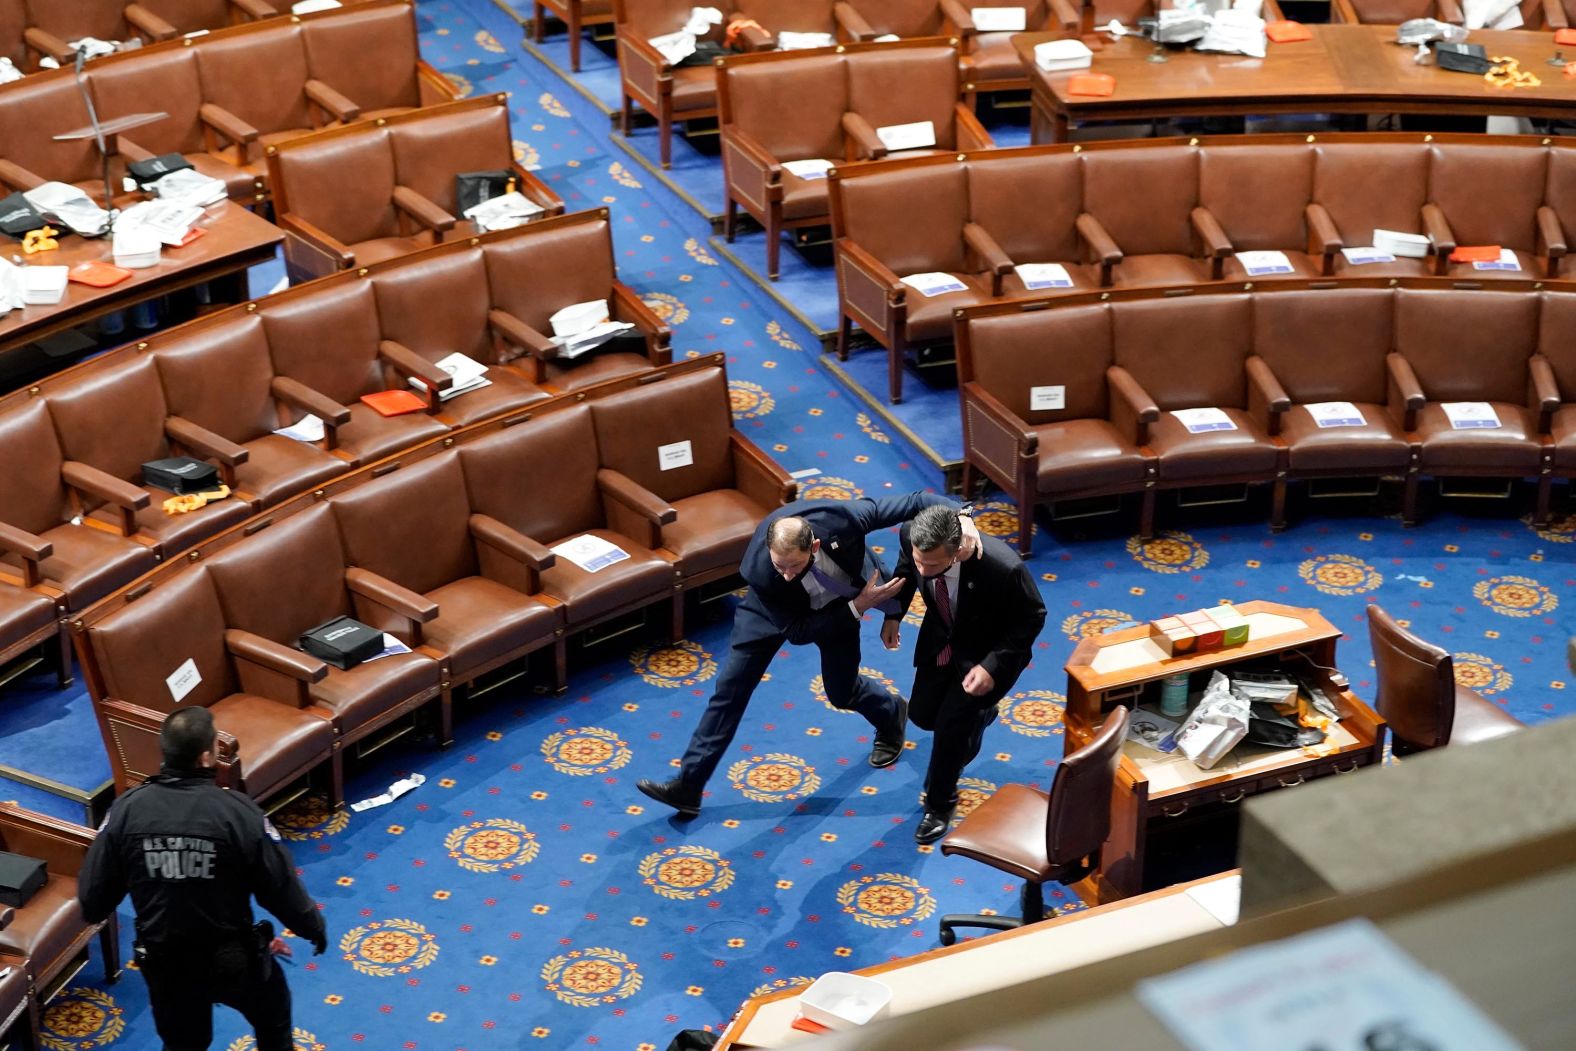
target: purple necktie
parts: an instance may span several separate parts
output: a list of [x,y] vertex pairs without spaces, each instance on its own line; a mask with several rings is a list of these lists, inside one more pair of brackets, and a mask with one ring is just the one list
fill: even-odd
[[[945,575],[936,577],[933,585],[937,611],[942,621],[950,633],[953,623],[952,611]],[[943,646],[937,657],[937,666],[944,666],[950,663],[952,655],[950,642]]]

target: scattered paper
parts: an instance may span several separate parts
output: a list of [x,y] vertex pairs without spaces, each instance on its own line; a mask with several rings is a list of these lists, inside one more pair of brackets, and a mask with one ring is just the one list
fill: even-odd
[[1072,287],[1073,282],[1064,265],[1056,263],[1032,263],[1016,265],[1015,270],[1027,290]]
[[930,121],[920,121],[905,124],[885,126],[876,129],[876,135],[889,152],[897,152],[910,149],[934,147],[937,143],[934,123]]
[[1502,248],[1497,260],[1477,261],[1472,264],[1474,269],[1480,271],[1520,271],[1521,269],[1516,253],[1513,249]]
[[419,787],[425,783],[424,775],[415,773],[392,784],[384,793],[350,804],[350,809],[354,812],[359,813],[372,808],[388,804],[415,788]]
[[648,43],[660,53],[667,65],[676,66],[697,50],[696,36],[692,33],[681,30],[673,33],[647,39]]
[[47,218],[63,223],[79,235],[90,237],[101,235],[108,227],[110,214],[93,202],[80,188],[61,182],[46,182],[22,194],[31,205]]
[[952,274],[940,272],[926,272],[901,278],[901,283],[907,285],[928,298],[945,293],[960,291],[965,291],[968,286]]
[[1304,406],[1319,428],[1327,428],[1361,426],[1366,423],[1362,414],[1353,403],[1340,401],[1339,402],[1309,403]]
[[1128,724],[1127,739],[1156,751],[1168,753],[1174,752],[1177,746],[1175,735],[1182,723],[1139,708],[1133,714]]
[[1244,251],[1235,253],[1235,257],[1243,267],[1248,276],[1258,276],[1293,273],[1294,269],[1286,253],[1279,251]]
[[593,573],[630,557],[628,553],[606,540],[591,534],[586,534],[550,548],[553,552],[588,573]]
[[1231,431],[1237,429],[1236,425],[1222,409],[1212,408],[1192,408],[1172,411],[1172,415],[1191,433],[1196,434],[1217,431]]
[[409,646],[393,635],[385,632],[383,636],[384,649],[364,659],[361,663],[367,663],[388,656],[412,652]]
[[1266,23],[1255,12],[1233,8],[1216,12],[1208,21],[1208,27],[1196,46],[1198,51],[1241,54],[1256,58],[1264,58],[1267,50]]
[[1066,385],[1048,385],[1044,386],[1030,386],[1030,411],[1052,411],[1065,409],[1066,401]]
[[300,15],[335,9],[342,6],[340,0],[299,0],[291,7],[291,13]]
[[10,58],[0,56],[0,85],[22,79],[25,74],[13,64]]
[[1373,235],[1373,243],[1375,248],[1393,255],[1414,258],[1425,258],[1430,254],[1432,243],[1428,236],[1376,228]]
[[116,233],[136,229],[144,230],[157,237],[160,243],[172,247],[181,246],[193,226],[204,216],[202,207],[177,199],[162,199],[140,202],[125,209],[116,220]]
[[312,414],[306,414],[299,420],[288,426],[274,430],[274,434],[300,442],[311,443],[322,440],[326,434],[325,422],[320,418]]
[[836,166],[833,161],[822,159],[806,159],[784,162],[781,167],[802,180],[811,180],[826,179],[828,171]]
[[1027,28],[1026,11],[1023,7],[976,7],[969,13],[976,30],[980,32],[1022,32]]
[[1349,264],[1358,265],[1395,262],[1396,257],[1390,253],[1371,246],[1365,247],[1353,247],[1341,249],[1341,253]]
[[523,225],[534,217],[544,213],[545,209],[516,190],[482,202],[464,211],[463,216],[471,221],[483,232],[511,229]]
[[185,698],[202,680],[194,659],[188,659],[166,678],[166,682],[174,701],[179,702]]
[[[435,362],[436,367],[453,376],[454,381],[449,389],[438,392],[440,401],[447,401],[459,395],[490,385],[492,381],[485,376],[488,367],[456,351]],[[419,391],[426,391],[428,386],[421,380],[412,376],[408,381],[409,385]]]
[[1449,402],[1440,404],[1454,430],[1474,429],[1493,429],[1501,427],[1501,423],[1492,404],[1484,402]]
[[558,357],[571,360],[634,328],[634,324],[610,320],[608,304],[605,300],[592,300],[565,307],[554,313],[549,320],[555,335],[549,341],[558,347]]
[[201,174],[193,169],[188,168],[171,172],[148,184],[148,189],[163,201],[204,207],[224,201],[229,194],[222,180]]

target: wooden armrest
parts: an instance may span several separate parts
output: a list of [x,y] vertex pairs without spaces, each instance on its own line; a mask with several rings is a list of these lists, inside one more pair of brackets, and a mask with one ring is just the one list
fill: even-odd
[[621,472],[607,468],[599,468],[596,477],[597,484],[603,495],[612,498],[657,526],[669,524],[676,520],[677,512],[667,502],[636,483]]
[[203,103],[199,109],[200,119],[207,125],[232,142],[241,145],[250,145],[260,137],[260,131],[224,108],[212,103]]
[[124,7],[124,18],[134,28],[154,41],[173,39],[179,32],[175,27],[154,13],[136,3],[130,3]]
[[749,132],[736,124],[730,123],[724,129],[724,137],[731,144],[752,164],[756,166],[767,184],[775,184],[781,182],[782,168],[781,163]]
[[1440,20],[1459,25],[1464,22],[1464,15],[1456,0],[1437,0],[1437,7]]
[[556,562],[556,554],[540,543],[488,515],[474,513],[469,516],[469,528],[473,538],[539,572],[552,567]]
[[1212,265],[1212,278],[1219,280],[1223,275],[1223,260],[1234,253],[1234,247],[1218,220],[1207,208],[1196,207],[1191,210],[1190,217],[1192,227]]
[[438,392],[450,388],[453,384],[453,376],[444,371],[403,345],[390,340],[381,340],[378,346],[378,355],[397,371],[406,377],[418,380],[428,391],[434,412],[438,403]]
[[649,66],[652,74],[659,77],[670,72],[671,68],[664,56],[644,38],[633,32],[618,32],[618,42]]
[[215,752],[215,758],[222,764],[232,764],[238,762],[239,756],[238,739],[228,731],[216,729]]
[[329,255],[336,256],[340,269],[347,269],[354,266],[356,261],[354,254],[346,244],[307,220],[289,212],[276,216],[276,223],[285,230]]
[[954,108],[954,118],[958,148],[965,152],[991,149],[995,147],[994,140],[972,110],[962,103],[955,103]]
[[838,26],[853,42],[870,40],[878,35],[859,12],[845,0],[840,0],[834,6],[834,17]]
[[1123,253],[1096,217],[1089,213],[1084,212],[1079,214],[1075,222],[1076,232],[1100,265],[1101,271],[1100,283],[1102,287],[1112,284],[1112,269],[1122,261]]
[[744,24],[735,32],[735,43],[739,52],[750,53],[770,50],[775,47],[776,40],[773,34],[758,24]]
[[1386,357],[1387,379],[1387,397],[1388,407],[1392,415],[1398,418],[1405,430],[1412,431],[1416,429],[1416,414],[1426,402],[1426,397],[1409,362],[1399,352],[1389,352]]
[[349,123],[359,119],[361,112],[361,106],[326,83],[314,78],[306,80],[303,90],[308,99],[343,123]]
[[640,297],[635,291],[616,279],[611,289],[610,302],[612,317],[617,320],[633,324],[647,336],[648,346],[654,365],[666,364],[670,359],[671,330]]
[[864,159],[875,160],[884,158],[887,154],[887,148],[880,140],[874,128],[866,118],[854,112],[845,112],[842,117],[841,124],[843,131],[855,147],[856,159]]
[[395,185],[392,195],[392,200],[395,206],[424,226],[434,231],[445,232],[453,228],[458,220],[429,199],[412,188],[401,185]]
[[[5,522],[0,522],[0,549],[20,555],[25,561],[36,564],[53,556],[53,544],[32,533]],[[26,586],[35,586],[32,582]]]
[[29,26],[24,31],[24,39],[28,46],[42,55],[52,57],[63,64],[69,64],[73,52],[68,42],[36,26]]
[[227,652],[234,657],[246,660],[301,683],[310,684],[322,681],[329,674],[329,667],[325,662],[302,651],[250,632],[238,629],[227,629],[223,635]]
[[963,228],[963,238],[967,247],[979,256],[992,276],[992,296],[1002,296],[1002,278],[1014,270],[1014,263],[986,229],[974,222],[966,222]]
[[1559,261],[1568,251],[1565,232],[1557,214],[1551,206],[1543,205],[1538,208],[1536,218],[1538,247],[1548,260],[1548,277],[1558,276]]
[[277,16],[280,12],[264,0],[230,0],[230,4],[253,20],[259,20]]
[[1529,357],[1528,372],[1528,407],[1540,416],[1539,434],[1549,434],[1552,415],[1561,407],[1562,401],[1560,390],[1549,360],[1539,352]]
[[14,191],[27,191],[42,185],[46,180],[10,160],[0,158],[0,183]]
[[329,428],[347,425],[351,419],[351,409],[333,400],[293,378],[285,376],[275,376],[271,381],[271,393],[281,401],[303,412],[312,414],[323,420]]
[[1048,7],[1048,17],[1045,29],[1050,30],[1059,27],[1069,33],[1076,31],[1081,19],[1080,12],[1067,0],[1050,0]]
[[1424,233],[1430,238],[1436,263],[1436,274],[1444,274],[1448,266],[1448,256],[1456,249],[1456,240],[1452,229],[1444,213],[1436,204],[1429,202],[1422,205],[1421,216]]
[[[8,833],[20,833],[29,839],[40,837],[46,840],[59,842],[68,847],[78,863],[84,858],[96,834],[94,829],[26,809],[13,802],[2,802],[0,806],[0,827],[5,827]],[[9,849],[25,853],[29,848],[27,844],[13,841],[7,844]],[[39,851],[37,856],[54,855],[48,848]],[[75,868],[66,874],[75,875]],[[52,863],[48,868],[57,871]]]
[[1564,8],[1562,0],[1543,0],[1543,12],[1546,24],[1545,28],[1551,32],[1560,29],[1569,28],[1569,23]]
[[[541,360],[550,360],[558,357],[560,348],[551,342],[547,336],[510,313],[496,308],[488,312],[488,320],[491,331],[505,342]],[[506,360],[512,360],[520,354],[513,354]]]
[[1257,354],[1248,356],[1245,363],[1246,374],[1249,382],[1249,411],[1264,424],[1269,435],[1279,434],[1281,415],[1291,407],[1291,401],[1268,363]]
[[1361,19],[1357,15],[1349,0],[1331,0],[1331,21],[1335,23],[1353,25],[1361,23]]
[[0,931],[4,931],[10,924],[14,918],[15,914],[15,909],[8,906],[0,909]]
[[973,36],[977,31],[969,10],[963,6],[960,0],[940,0],[940,9],[945,19],[954,29],[959,36],[966,39]]
[[151,159],[155,156],[151,151],[129,139],[123,134],[118,134],[116,138],[116,153],[127,162],[133,162]]
[[735,488],[769,510],[792,501],[797,493],[797,483],[785,469],[746,437],[735,430],[730,432],[730,451],[733,463]]
[[165,433],[168,438],[202,457],[219,460],[222,465],[232,469],[249,461],[250,452],[247,448],[231,441],[185,418],[173,416],[165,420]]
[[893,303],[901,302],[908,286],[904,285],[894,272],[855,242],[845,238],[839,238],[837,244],[838,250],[870,278],[876,282],[885,286]]
[[1028,456],[1036,455],[1038,450],[1038,435],[1029,429],[1027,424],[1007,407],[988,390],[976,381],[968,381],[963,386],[963,399],[966,404],[976,407],[989,419],[1013,439],[1020,455]]
[[439,604],[378,574],[360,567],[352,567],[345,570],[345,585],[353,593],[385,607],[399,615],[419,624],[428,623],[439,616]]
[[128,511],[142,510],[150,505],[150,494],[143,489],[113,476],[102,470],[77,461],[65,461],[61,468],[62,477],[68,485],[95,498]]
[[1114,424],[1125,423],[1129,425],[1127,432],[1132,434],[1135,445],[1142,446],[1148,443],[1148,427],[1159,419],[1160,411],[1152,398],[1124,367],[1114,366],[1107,367],[1106,374],[1109,388],[1117,396],[1109,402]]
[[1332,218],[1322,204],[1312,202],[1305,206],[1305,221],[1308,232],[1308,253],[1322,258],[1321,274],[1328,275],[1333,273],[1333,257],[1345,247],[1343,240]]

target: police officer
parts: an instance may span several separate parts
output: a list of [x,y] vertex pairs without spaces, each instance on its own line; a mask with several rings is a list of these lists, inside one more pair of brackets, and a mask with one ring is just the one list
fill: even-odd
[[212,1003],[222,1003],[239,1011],[254,1029],[258,1051],[292,1051],[290,989],[272,954],[290,952],[265,923],[254,926],[250,900],[254,894],[261,906],[324,953],[327,933],[321,913],[296,876],[290,858],[261,809],[244,794],[219,788],[214,782],[216,734],[212,716],[205,707],[180,709],[166,718],[161,729],[162,769],[158,775],[119,798],[92,844],[79,877],[79,901],[84,919],[93,924],[106,918],[129,891],[136,914],[136,959],[147,983],[155,1026],[167,1051],[205,1051],[212,1040]]

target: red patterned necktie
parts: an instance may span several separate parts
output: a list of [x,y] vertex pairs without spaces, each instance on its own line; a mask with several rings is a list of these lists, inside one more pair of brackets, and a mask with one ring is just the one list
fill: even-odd
[[[945,626],[950,630],[953,623],[952,611],[945,575],[937,577],[934,581],[933,586],[937,610]],[[937,666],[944,666],[950,663],[952,654],[950,642],[943,646],[937,657]]]

